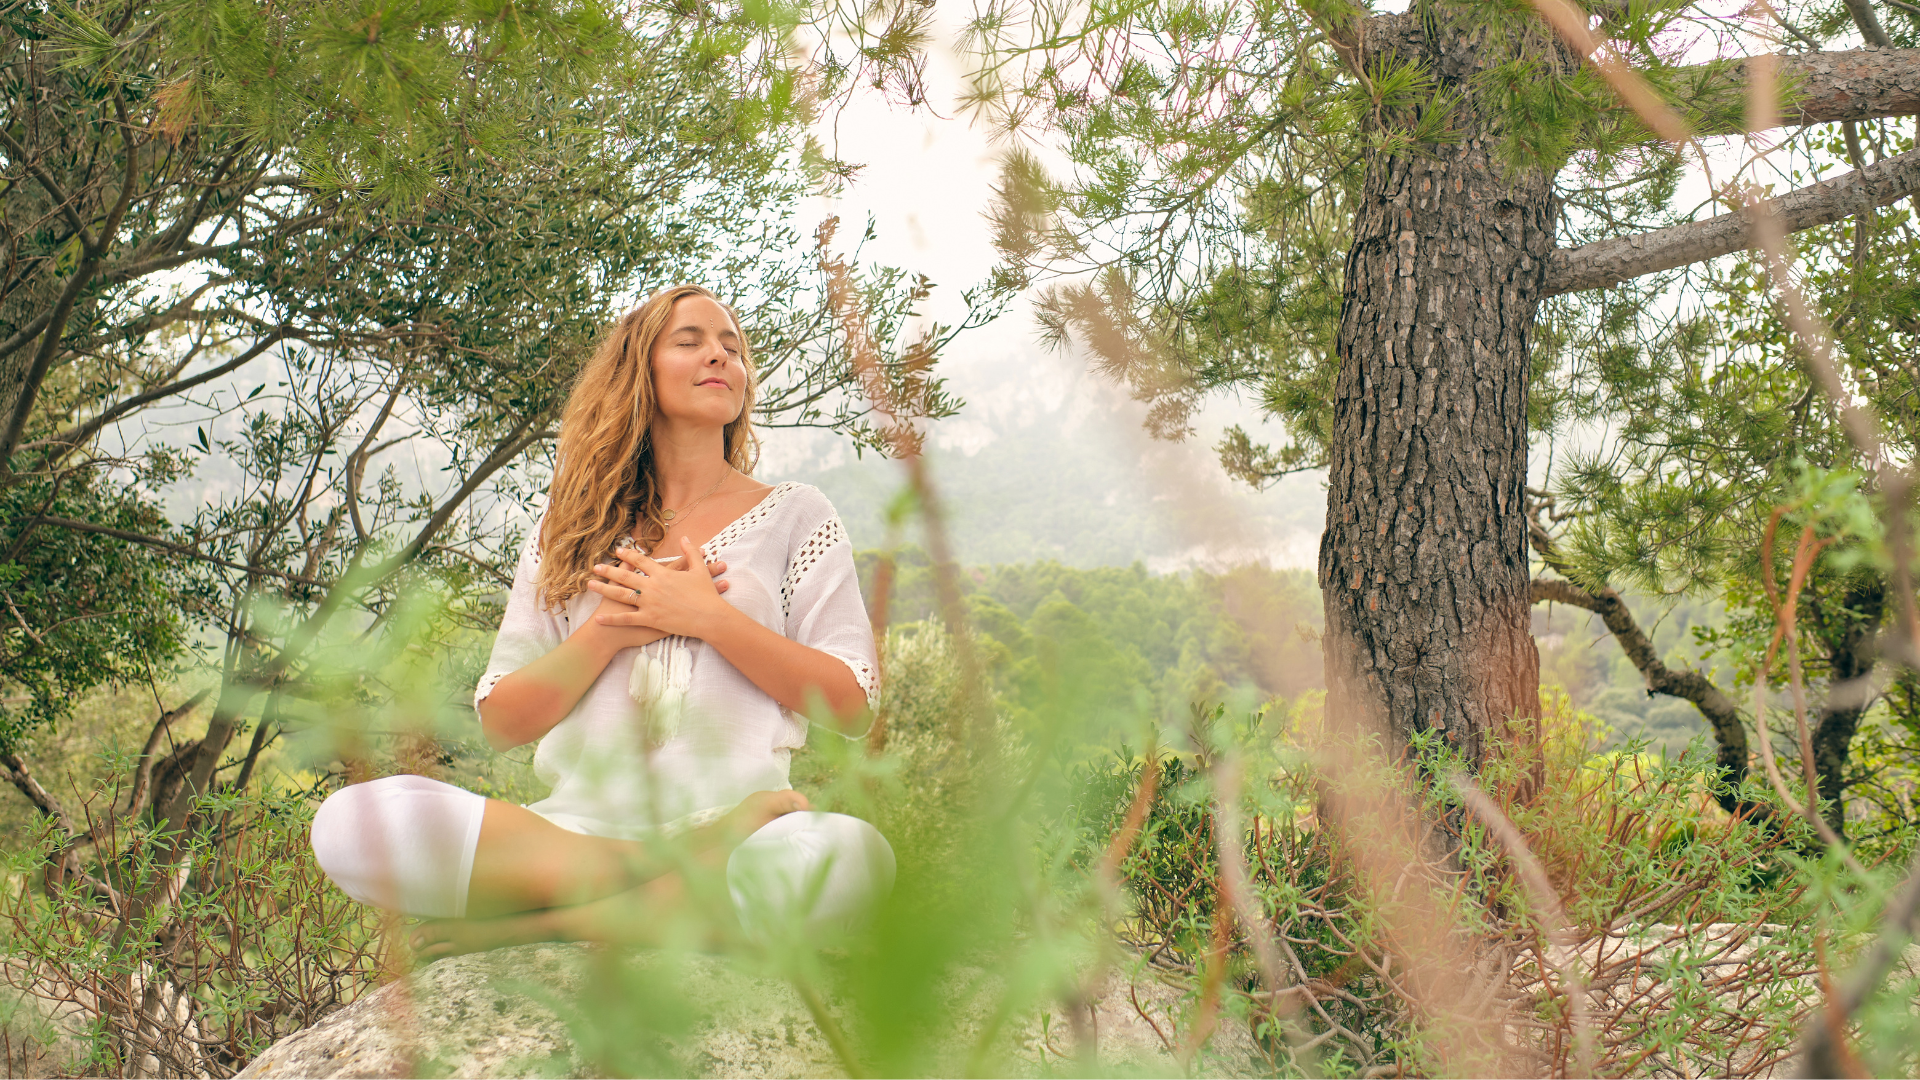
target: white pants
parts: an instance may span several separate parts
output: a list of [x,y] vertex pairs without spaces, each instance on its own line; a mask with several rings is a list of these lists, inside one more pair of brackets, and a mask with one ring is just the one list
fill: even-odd
[[[355,900],[401,913],[425,917],[463,917],[486,798],[425,776],[397,775],[347,787],[331,795],[316,812],[310,840],[322,871]],[[727,867],[728,886],[743,927],[758,938],[788,928],[811,935],[853,929],[891,889],[896,865],[889,844],[868,822],[838,813],[800,812],[779,816],[746,839],[730,856]]]

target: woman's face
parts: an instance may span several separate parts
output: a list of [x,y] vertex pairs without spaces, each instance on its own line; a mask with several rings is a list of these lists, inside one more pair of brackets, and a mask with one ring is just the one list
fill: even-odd
[[710,298],[695,295],[681,298],[672,307],[666,328],[653,347],[651,359],[658,414],[664,419],[700,426],[721,427],[737,418],[744,406],[747,375],[739,332],[727,312]]

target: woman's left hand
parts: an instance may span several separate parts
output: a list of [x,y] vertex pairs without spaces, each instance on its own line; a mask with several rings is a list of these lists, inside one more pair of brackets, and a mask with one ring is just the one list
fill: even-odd
[[668,634],[707,639],[717,621],[735,614],[735,609],[723,599],[710,574],[684,572],[705,563],[701,555],[684,536],[680,542],[684,558],[678,566],[667,567],[630,548],[615,552],[622,566],[596,565],[592,570],[604,580],[588,581],[588,588],[631,608],[623,612],[595,615],[595,621],[604,625],[653,627]]

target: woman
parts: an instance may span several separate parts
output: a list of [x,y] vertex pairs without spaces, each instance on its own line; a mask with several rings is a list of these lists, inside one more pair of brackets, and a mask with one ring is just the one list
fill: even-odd
[[686,857],[724,867],[737,915],[751,934],[788,922],[812,933],[848,925],[891,887],[894,859],[886,841],[863,820],[813,812],[788,783],[789,754],[806,743],[806,714],[830,716],[843,729],[869,710],[878,666],[847,537],[826,498],[806,484],[766,485],[749,477],[754,379],[747,343],[732,312],[705,288],[682,285],[662,291],[620,321],[582,372],[565,411],[548,508],[522,555],[492,657],[475,695],[483,734],[499,750],[539,740],[533,764],[552,795],[524,808],[418,776],[394,776],[341,789],[316,812],[312,840],[320,866],[353,898],[428,919],[412,937],[422,959],[530,941],[601,940],[654,945],[675,911],[687,906]]

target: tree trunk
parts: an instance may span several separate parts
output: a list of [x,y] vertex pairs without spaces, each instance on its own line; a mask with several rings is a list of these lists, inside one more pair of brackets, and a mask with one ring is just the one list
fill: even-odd
[[1845,836],[1845,773],[1852,739],[1874,695],[1866,681],[1877,661],[1876,634],[1883,618],[1887,599],[1884,581],[1876,577],[1850,584],[1841,594],[1842,608],[1831,621],[1840,623],[1828,634],[1829,672],[1827,700],[1821,705],[1812,739],[1823,816],[1838,835]]
[[[1530,579],[1524,508],[1528,436],[1526,410],[1531,331],[1554,241],[1557,203],[1550,176],[1538,171],[1506,173],[1493,157],[1495,137],[1470,99],[1455,106],[1456,141],[1398,154],[1376,153],[1369,159],[1345,275],[1330,457],[1327,525],[1320,552],[1328,715],[1340,723],[1384,732],[1400,747],[1422,731],[1435,731],[1471,762],[1480,762],[1511,720],[1538,714],[1538,655],[1529,631]],[[1370,20],[1369,49],[1421,56],[1449,90],[1501,57],[1476,35],[1441,29],[1428,33],[1417,16]]]

